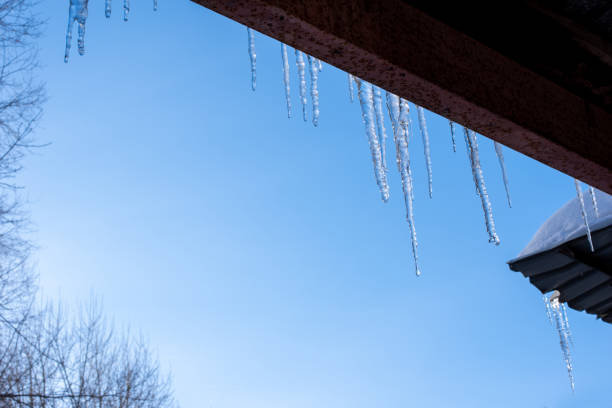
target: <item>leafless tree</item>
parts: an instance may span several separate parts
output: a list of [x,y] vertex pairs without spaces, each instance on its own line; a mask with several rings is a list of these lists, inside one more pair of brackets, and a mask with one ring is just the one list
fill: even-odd
[[41,30],[41,21],[35,14],[36,0],[0,0],[0,182],[0,408],[169,408],[175,405],[171,390],[169,378],[163,378],[157,361],[151,354],[142,338],[136,341],[127,333],[118,336],[104,318],[99,302],[94,301],[70,319],[60,306],[48,304],[41,307],[37,299],[36,280],[29,261],[32,246],[22,235],[28,220],[20,210],[14,177],[20,169],[22,156],[34,145],[31,138],[32,132],[41,115],[45,95],[43,86],[36,81],[37,63],[36,40]]

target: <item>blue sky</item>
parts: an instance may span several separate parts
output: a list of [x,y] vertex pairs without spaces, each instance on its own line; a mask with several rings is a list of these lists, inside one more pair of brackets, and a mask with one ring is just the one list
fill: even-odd
[[119,0],[115,0],[113,18],[105,20],[102,0],[91,0],[84,58],[77,55],[74,44],[69,65],[62,62],[68,2],[46,2],[39,11],[49,21],[39,47],[50,100],[37,133],[38,141],[52,143],[28,157],[20,178],[35,227],[36,257],[43,294],[73,303],[94,292],[104,298],[106,312],[120,325],[142,331],[165,366],[172,370],[176,395],[183,407],[229,408],[396,407],[608,407],[611,327],[585,314],[569,312],[575,339],[576,394],[570,392],[556,333],[547,321],[540,293],[506,265],[527,243],[539,225],[576,193],[571,178],[506,149],[514,208],[508,209],[492,142],[481,138],[481,155],[502,246],[489,245],[462,138],[453,154],[446,120],[428,112],[434,171],[434,199],[428,199],[422,144],[417,134],[410,143],[415,185],[416,224],[423,277],[415,278],[398,174],[391,172],[391,201],[380,202],[358,104],[349,103],[345,74],[327,65],[320,77],[321,115],[318,129],[300,119],[294,59],[290,53],[294,118],[287,120],[281,73],[280,46],[276,41],[257,34],[258,90],[251,92],[246,28],[186,0],[162,0],[155,14],[149,1],[133,1],[129,23],[121,21]]

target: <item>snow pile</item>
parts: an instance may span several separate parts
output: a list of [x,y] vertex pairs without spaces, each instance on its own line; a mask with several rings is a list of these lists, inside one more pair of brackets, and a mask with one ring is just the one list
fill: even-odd
[[[587,234],[587,229],[583,220],[581,213],[579,198],[576,197],[567,203],[548,219],[538,230],[527,246],[519,253],[518,258],[522,258],[551,249],[579,237]],[[596,231],[612,224],[612,196],[594,189],[598,210],[599,216],[597,216],[593,200],[584,200],[586,213],[591,231]]]

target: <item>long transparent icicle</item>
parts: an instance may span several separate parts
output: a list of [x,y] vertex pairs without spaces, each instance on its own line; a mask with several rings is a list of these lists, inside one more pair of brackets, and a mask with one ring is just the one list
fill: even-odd
[[581,214],[586,228],[587,236],[591,251],[594,252],[594,248],[592,240],[591,233],[589,225],[587,213],[585,207],[583,195],[578,179],[574,179],[577,195],[579,202]]
[[313,111],[312,122],[315,127],[317,127],[320,113],[319,106],[319,100],[318,81],[319,73],[318,60],[314,57],[308,55],[309,66],[310,70],[311,84],[311,95]]
[[409,135],[407,131],[409,128],[409,114],[407,102],[401,105],[405,108],[400,109],[400,98],[396,95],[386,92],[386,103],[392,127],[394,142],[396,149],[396,163],[401,176],[402,187],[406,212],[406,219],[410,227],[412,249],[416,275],[420,277],[421,273],[418,262],[418,244],[414,220],[413,199],[413,190],[412,175],[410,169],[410,162],[408,146],[409,140]]
[[366,135],[367,135],[375,173],[376,181],[380,191],[383,202],[387,202],[389,198],[389,188],[387,182],[386,174],[383,167],[381,149],[378,136],[376,131],[375,120],[372,85],[367,82],[355,78],[358,88],[358,94],[360,102],[363,120],[365,125]]
[[502,176],[506,193],[508,203],[509,207],[512,207],[511,198],[509,190],[509,185],[506,168],[505,162],[503,154],[502,147],[499,143],[494,141],[494,146],[502,172]]
[[111,4],[111,0],[105,0],[105,14],[106,18],[110,18],[111,16],[112,8]]
[[296,64],[298,71],[299,80],[300,86],[299,88],[300,92],[300,98],[302,105],[303,120],[307,122],[307,111],[306,82],[305,65],[304,54],[300,51],[296,49],[295,52],[296,60]]
[[353,103],[354,101],[354,85],[355,79],[353,75],[349,73],[347,73],[348,82],[348,86],[350,102]]
[[381,149],[382,160],[383,162],[383,167],[386,173],[388,171],[386,159],[386,138],[387,140],[386,130],[384,124],[384,116],[382,98],[382,92],[380,88],[373,86],[373,92],[376,122]]
[[68,27],[67,25],[66,39],[65,56],[64,61],[67,63],[69,59],[70,50],[71,48],[73,28],[75,22],[78,24],[78,51],[80,55],[84,55],[85,51],[84,38],[85,34],[86,22],[88,15],[88,0],[70,0],[69,8]]
[[430,198],[432,197],[433,181],[432,174],[432,169],[431,156],[429,136],[427,128],[425,116],[423,108],[417,105],[417,110],[420,129],[423,142],[426,164],[428,176],[429,194]]
[[490,201],[488,195],[480,162],[477,139],[476,133],[471,130],[464,128],[466,147],[468,151],[474,182],[476,186],[477,192],[480,198],[484,214],[486,227],[489,237],[489,242],[499,245],[500,241],[495,229],[495,224]]
[[575,388],[575,379],[573,369],[573,360],[571,354],[571,346],[573,343],[565,304],[560,302],[560,292],[555,290],[548,296],[544,296],[547,314],[549,320],[553,325],[558,333],[560,345],[563,355],[565,365],[567,370],[571,388],[573,392]]
[[283,82],[284,84],[286,101],[288,118],[291,118],[291,106],[290,83],[290,69],[289,65],[287,49],[287,45],[281,42],[281,51],[283,71]]
[[596,192],[594,188],[595,187],[589,186],[589,192],[591,197],[592,203],[594,210],[596,218],[599,218],[599,210],[596,196]]
[[455,129],[455,124],[453,121],[449,121],[451,135],[452,141],[453,152],[456,152],[456,148]]
[[128,0],[124,0],[123,7],[123,20],[127,22],[129,17],[130,7],[130,1]]
[[256,60],[255,39],[254,30],[247,26],[248,42],[248,51],[250,59],[251,71],[251,86],[253,91],[257,90],[256,89]]

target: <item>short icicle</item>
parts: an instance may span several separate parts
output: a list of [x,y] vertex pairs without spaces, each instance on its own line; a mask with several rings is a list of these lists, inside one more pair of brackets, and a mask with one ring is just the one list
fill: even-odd
[[111,0],[105,0],[105,14],[106,18],[110,18],[111,16],[112,8],[111,4]]
[[156,11],[158,10],[158,0],[153,0],[153,10]]
[[599,218],[599,210],[597,201],[595,188],[591,186],[589,186],[589,192],[591,197],[592,203],[594,210],[596,218]]
[[573,369],[573,360],[571,354],[571,346],[573,342],[570,330],[565,304],[560,302],[560,292],[555,290],[548,296],[544,295],[544,300],[546,304],[546,310],[549,320],[556,330],[558,334],[560,344],[572,391],[575,389],[575,381]]
[[587,214],[584,201],[582,190],[578,180],[574,178],[575,186],[580,207],[581,214],[586,228],[587,236],[588,241],[590,246],[591,252],[594,252],[594,246],[592,240],[590,228]]
[[129,17],[130,7],[130,0],[124,0],[123,7],[123,20],[127,22]]
[[355,79],[353,75],[349,73],[347,73],[348,82],[348,86],[350,102],[353,103],[354,101],[354,85]]
[[256,89],[256,60],[255,39],[254,30],[247,26],[248,42],[248,51],[250,59],[251,71],[251,87],[254,92]]
[[420,130],[423,142],[424,151],[426,163],[428,177],[429,193],[430,199],[432,196],[433,183],[432,172],[431,154],[429,136],[427,128],[425,116],[423,107],[417,106],[417,110]]
[[358,95],[360,102],[363,120],[365,125],[366,135],[367,135],[375,173],[376,181],[380,191],[383,202],[387,202],[389,198],[389,188],[387,182],[386,174],[383,166],[382,159],[381,149],[378,136],[376,132],[372,85],[359,79],[355,78],[358,88]]
[[374,92],[373,93],[375,112],[376,123],[378,132],[379,140],[381,147],[381,152],[383,164],[383,167],[386,173],[388,171],[386,159],[386,138],[387,140],[386,130],[384,124],[384,117],[382,97],[382,90],[378,87],[374,86],[373,88]]
[[464,127],[466,147],[468,151],[472,173],[477,192],[480,198],[484,214],[486,227],[489,237],[489,242],[499,246],[500,241],[495,229],[494,219],[491,204],[488,195],[480,162],[477,139],[476,133]]
[[290,85],[290,69],[287,50],[287,45],[281,42],[282,70],[283,68],[283,82],[284,84],[286,101],[288,118],[291,118],[291,108]]
[[502,149],[502,145],[494,141],[494,146],[499,163],[501,168],[503,181],[506,193],[508,203],[509,207],[512,207],[511,198],[509,190],[509,184],[508,180],[506,167]]
[[[420,277],[421,273],[418,262],[418,244],[414,220],[413,199],[413,187],[408,146],[409,140],[409,133],[407,133],[409,128],[409,106],[405,100],[401,99],[396,95],[386,92],[386,103],[392,127],[394,142],[396,149],[396,163],[401,176],[402,187],[404,198],[406,213],[406,219],[409,225],[411,236],[412,250],[416,275]],[[403,108],[400,107],[400,103]]]
[[320,73],[323,69],[323,64],[321,60],[319,59],[317,59],[318,65],[318,69]]
[[67,63],[69,59],[70,50],[71,48],[73,28],[75,21],[78,25],[78,51],[80,55],[84,55],[85,51],[84,38],[85,34],[86,22],[88,15],[88,0],[70,0],[69,8],[68,27],[67,25],[66,39],[65,56],[64,61]]
[[302,105],[303,120],[307,122],[307,113],[306,80],[305,65],[304,54],[300,51],[296,49],[295,52],[296,60],[296,64],[298,72],[300,86],[299,89],[300,98]]
[[318,60],[314,57],[308,55],[308,59],[310,71],[311,85],[311,94],[313,113],[312,118],[312,122],[315,127],[319,126],[318,125],[320,111],[319,108],[319,98],[318,83],[319,71]]
[[456,148],[455,129],[455,124],[453,121],[449,121],[451,135],[452,141],[453,152],[456,152]]

